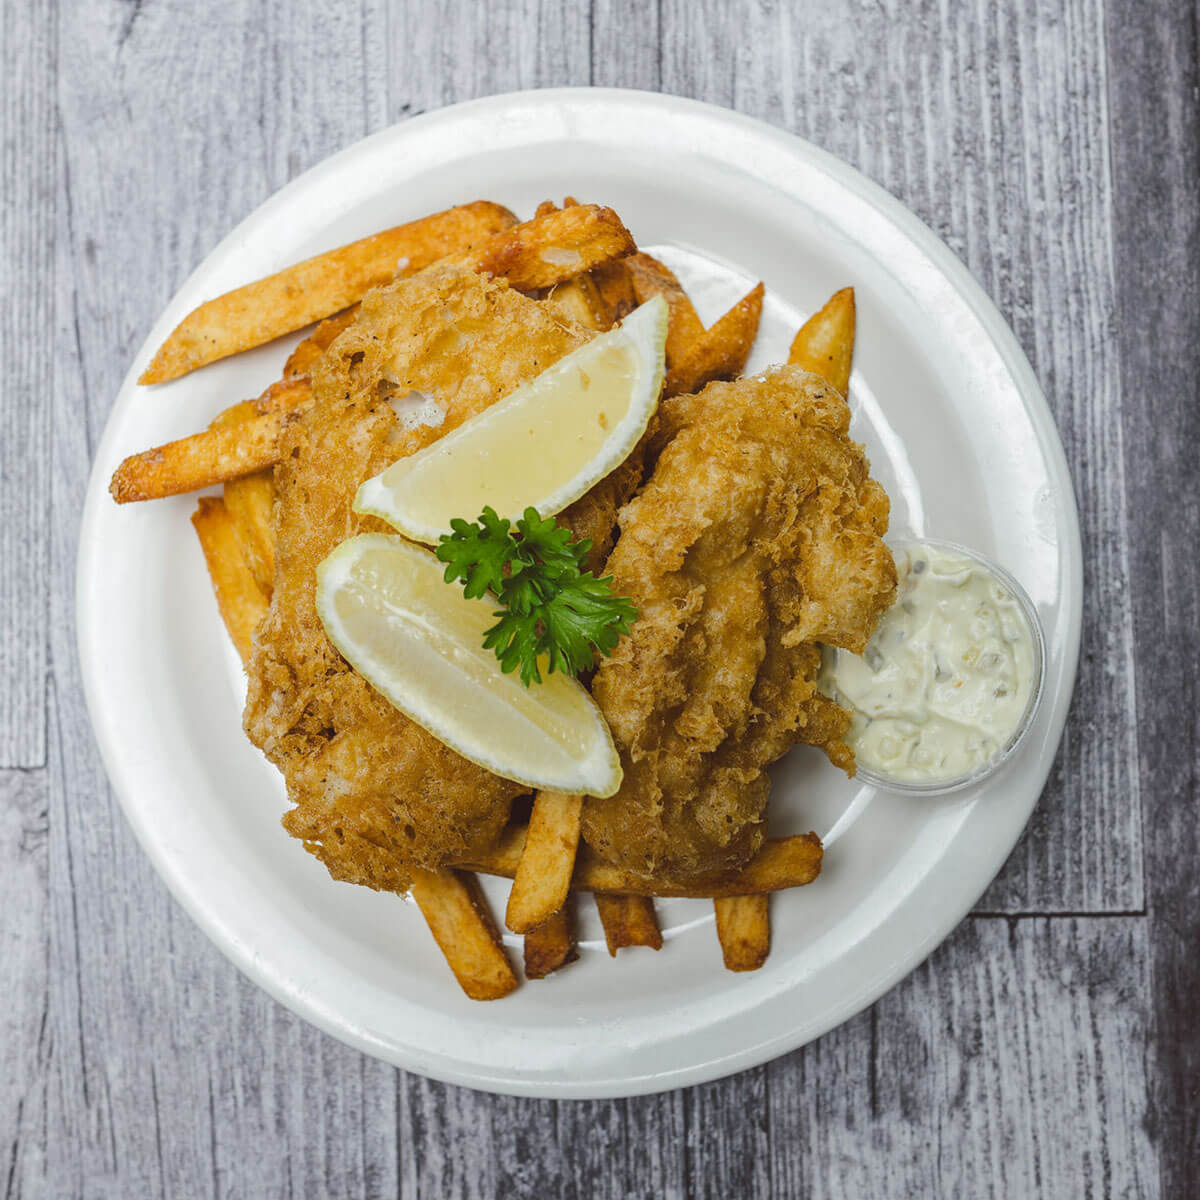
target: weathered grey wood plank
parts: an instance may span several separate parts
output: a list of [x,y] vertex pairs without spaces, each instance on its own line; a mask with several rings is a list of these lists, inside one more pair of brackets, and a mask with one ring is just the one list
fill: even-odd
[[1196,680],[1200,655],[1200,491],[1195,454],[1200,444],[1200,201],[1200,48],[1195,5],[1162,6],[1145,12],[1114,4],[1109,7],[1108,26],[1121,379],[1127,400],[1126,481],[1136,532],[1130,542],[1136,645],[1138,711],[1142,729],[1140,764],[1145,825],[1156,1034],[1154,1103],[1164,1196],[1194,1194],[1200,1174],[1200,1022],[1197,1017],[1200,982],[1200,898],[1198,812],[1200,808],[1200,689]]
[[596,86],[631,88],[652,91],[662,90],[661,48],[662,40],[662,6],[657,4],[653,8],[636,0],[593,0],[591,6],[591,84]]
[[489,1109],[489,1098],[475,1092],[453,1087],[399,1072],[404,1098],[404,1118],[396,1136],[405,1149],[407,1167],[405,1195],[427,1200],[443,1196],[462,1196],[466,1200],[476,1200],[497,1195],[497,1165]]
[[664,0],[662,88],[715,101],[778,123],[843,157],[880,182],[922,216],[967,264],[1014,326],[1055,410],[1077,486],[1085,543],[1085,634],[1075,706],[1058,761],[1028,834],[980,906],[987,911],[1123,911],[1140,909],[1144,899],[1134,697],[1121,403],[1115,348],[1104,32],[1102,0],[958,5],[857,0],[849,5],[760,3],[743,5],[736,20],[718,0]]
[[969,919],[921,968],[868,1012],[805,1049],[769,1064],[772,1174],[775,1195],[865,1200],[919,1196],[1022,1197],[1155,1197],[1161,1193],[1148,1127],[1147,994],[1150,986],[1149,931],[1141,918]]
[[0,256],[0,359],[4,364],[5,396],[0,408],[0,627],[0,768],[42,766],[45,761],[45,694],[48,569],[48,386],[51,375],[51,341],[45,334],[52,321],[52,293],[46,285],[53,259],[56,150],[55,91],[55,26],[53,4],[37,3],[6,8],[4,36],[0,41]]
[[550,0],[512,0],[505,4],[478,4],[468,0],[451,0],[440,6],[439,18],[432,21],[425,6],[400,0],[390,0],[387,19],[394,45],[404,50],[389,56],[388,95],[393,120],[481,96],[526,88],[588,84],[590,71],[590,24],[587,4],[561,4]]
[[495,1097],[481,1103],[476,1097],[475,1108],[490,1110],[492,1144],[496,1167],[492,1194],[530,1200],[547,1195],[567,1195],[572,1191],[571,1148],[563,1146],[558,1137],[557,1124],[558,1105],[554,1101],[505,1097]]
[[763,1066],[739,1074],[730,1078],[694,1088],[684,1093],[687,1128],[687,1195],[715,1200],[730,1196],[765,1196],[773,1194],[770,1173],[770,1152],[771,1140],[767,1067]]
[[572,1195],[579,1200],[624,1200],[634,1197],[656,1200],[678,1200],[686,1195],[686,1092],[677,1092],[618,1101],[571,1102],[558,1105],[557,1118],[558,1140],[568,1171]]
[[77,524],[93,443],[135,347],[170,292],[232,224],[298,171],[364,133],[371,100],[360,17],[342,6],[247,3],[179,10],[163,5],[64,5],[59,52],[64,66],[54,322],[52,546],[51,636],[53,752],[50,763],[50,1090],[45,1128],[46,1183],[33,1194],[63,1196],[396,1195],[404,1165],[397,1141],[397,1074],[307,1027],[237,975],[167,896],[113,801],[94,747],[82,701],[71,610]]
[[31,771],[0,771],[0,936],[0,1040],[0,1177],[6,1197],[37,1196],[49,1149],[44,1138],[50,1048],[46,1018],[49,999],[48,928],[47,780],[45,770]]

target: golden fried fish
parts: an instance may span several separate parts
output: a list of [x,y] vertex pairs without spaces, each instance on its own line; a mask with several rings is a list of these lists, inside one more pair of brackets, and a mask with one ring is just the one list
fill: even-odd
[[[396,710],[344,661],[325,636],[314,605],[316,566],[342,539],[383,525],[350,510],[358,485],[403,455],[413,453],[534,377],[590,336],[547,307],[500,282],[455,269],[435,268],[367,295],[358,318],[333,344],[313,371],[314,405],[286,428],[276,478],[276,577],[270,613],[258,631],[244,721],[247,734],[284,773],[292,808],[283,825],[325,863],[334,877],[392,891],[408,888],[410,864],[431,867],[470,855],[494,843],[521,788],[466,760]],[[563,515],[568,524],[606,550],[617,510],[641,475],[632,464],[615,472]]]
[[853,771],[853,755],[843,741],[849,716],[816,690],[820,641],[860,651],[896,591],[895,563],[883,542],[890,507],[885,492],[870,476],[862,449],[848,438],[849,410],[840,395],[819,377],[787,366],[663,402],[655,442],[662,450],[646,485],[619,515],[620,535],[606,568],[618,593],[631,596],[641,615],[613,655],[600,664],[591,689],[611,726],[626,775],[619,793],[607,799],[586,800],[582,836],[607,860],[657,879],[695,880],[737,868],[757,850],[764,836],[769,766],[797,742],[821,746],[835,764]]

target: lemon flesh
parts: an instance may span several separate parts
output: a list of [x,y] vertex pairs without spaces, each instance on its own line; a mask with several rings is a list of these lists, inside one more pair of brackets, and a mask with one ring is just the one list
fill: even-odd
[[354,501],[354,510],[381,518],[413,540],[434,545],[455,518],[476,519],[486,506],[513,520],[531,506],[544,517],[560,512],[623,462],[641,438],[656,407],[662,387],[668,310],[663,298],[657,296],[630,314],[620,327],[594,338],[500,401],[415,454],[402,459],[361,485]]
[[517,674],[504,674],[494,653],[483,648],[484,632],[495,623],[498,601],[491,595],[467,600],[460,585],[444,582],[444,566],[430,552],[393,534],[361,534],[340,544],[317,568],[316,608],[327,636],[351,665],[404,714],[462,755],[497,775],[536,788],[603,797],[616,793],[623,774],[606,721],[593,700],[574,678],[542,669],[543,683],[524,687]]

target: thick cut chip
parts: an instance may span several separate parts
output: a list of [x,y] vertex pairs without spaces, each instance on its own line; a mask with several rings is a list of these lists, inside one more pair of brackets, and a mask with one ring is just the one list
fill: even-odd
[[117,504],[140,501],[180,494],[245,476],[268,467],[277,459],[279,434],[286,417],[279,412],[269,412],[244,421],[209,430],[130,457],[117,468],[110,483],[110,492]]
[[263,592],[269,598],[273,588],[274,568],[274,542],[272,524],[274,493],[272,471],[262,471],[225,483],[223,497],[225,506],[233,523],[236,537],[243,558]]
[[506,278],[513,287],[524,292],[538,291],[558,284],[601,265],[630,254],[636,249],[633,239],[613,209],[595,205],[572,205],[557,211],[541,211],[532,219],[496,235],[465,253],[449,257],[446,264]]
[[856,329],[856,310],[854,288],[844,288],[834,294],[826,304],[803,325],[794,338],[789,355],[789,363],[816,374],[827,380],[845,397],[848,391]]
[[117,468],[110,483],[110,492],[117,503],[158,499],[241,478],[272,466],[278,460],[280,435],[290,412],[302,409],[311,401],[311,384],[306,377],[278,381],[267,388],[257,400],[239,402],[220,414],[209,430],[127,457]]
[[506,996],[516,988],[517,981],[477,881],[470,874],[446,869],[432,871],[418,868],[413,871],[412,892],[438,945],[466,995],[473,1000],[493,1000]]
[[669,304],[670,316],[666,347],[667,365],[671,370],[686,356],[704,332],[704,327],[690,298],[672,271],[658,260],[640,251],[624,260],[638,303],[645,303],[654,296],[662,296]]
[[[580,846],[572,882],[572,890],[651,897],[710,898],[750,895],[809,885],[820,873],[824,850],[816,833],[809,833],[765,841],[754,857],[740,869],[717,871],[705,877],[687,881],[647,877],[601,861],[584,846]],[[518,867],[527,834],[526,826],[514,825],[507,828],[496,843],[459,861],[456,865],[466,869],[512,879]]]
[[139,380],[143,385],[169,381],[207,364],[264,343],[328,317],[358,301],[370,289],[390,281],[398,271],[414,272],[450,254],[467,252],[469,247],[514,224],[515,218],[506,208],[483,200],[422,218],[314,257],[204,303],[191,312],[170,335]]
[[715,922],[725,965],[728,970],[738,972],[758,969],[765,962],[770,946],[769,900],[766,894],[719,898],[714,900]]
[[508,928],[517,933],[524,933],[540,925],[563,906],[566,901],[579,840],[582,796],[540,791],[534,799],[524,851],[509,898],[505,918]]
[[757,334],[763,304],[764,286],[759,283],[708,329],[703,331],[672,364],[666,381],[665,394],[671,396],[694,391],[713,381],[733,379],[743,371]]
[[609,953],[614,958],[619,950],[630,947],[646,947],[660,951],[663,941],[652,899],[644,896],[595,893],[594,897],[598,914],[601,920]]
[[569,896],[565,905],[540,925],[528,932],[524,938],[524,967],[527,978],[539,979],[576,960],[578,955],[574,931],[573,914]]
[[220,612],[229,634],[243,662],[248,662],[253,648],[253,635],[267,612],[268,598],[243,559],[234,524],[222,500],[204,496],[191,519],[201,544]]

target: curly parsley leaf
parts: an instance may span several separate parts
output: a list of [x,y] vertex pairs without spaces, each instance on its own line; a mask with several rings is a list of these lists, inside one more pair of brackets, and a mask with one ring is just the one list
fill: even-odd
[[622,634],[627,633],[638,612],[630,600],[613,594],[611,577],[598,578],[584,567],[591,543],[588,539],[573,540],[568,529],[528,508],[514,526],[487,507],[478,521],[453,520],[451,534],[441,537],[436,556],[447,564],[445,581],[463,580],[468,598],[492,591],[505,607],[495,613],[499,621],[485,633],[484,647],[495,652],[505,674],[518,670],[525,685],[541,681],[542,660],[548,673],[557,671],[576,676],[592,666],[596,653],[610,655]]
[[469,598],[480,597],[490,590],[499,595],[504,583],[505,569],[516,553],[518,543],[511,533],[509,521],[498,516],[492,508],[486,506],[478,522],[470,522],[457,518],[451,521],[452,534],[441,536],[436,552],[437,558],[448,564],[443,577],[447,583],[459,580],[464,582],[464,593]]

